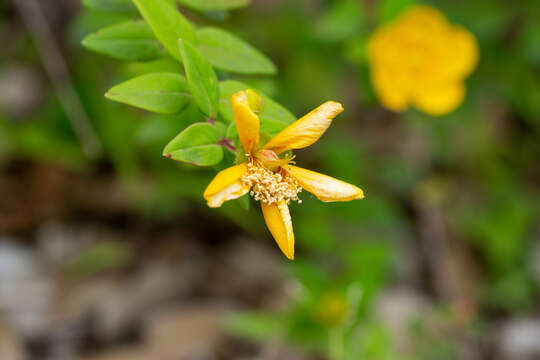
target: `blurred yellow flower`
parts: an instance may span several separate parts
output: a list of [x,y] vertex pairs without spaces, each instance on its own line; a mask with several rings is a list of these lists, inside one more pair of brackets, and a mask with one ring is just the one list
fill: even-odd
[[328,293],[322,297],[317,313],[317,319],[324,325],[329,327],[333,327],[341,325],[346,317],[349,310],[349,304],[346,297],[340,294],[336,293]]
[[465,95],[464,79],[474,70],[478,59],[478,48],[476,40],[472,33],[462,27],[450,24],[442,13],[434,7],[423,5],[417,5],[408,9],[394,21],[377,29],[369,39],[367,52],[371,71],[371,80],[377,95],[384,106],[395,111],[401,111],[413,106],[431,115],[442,115],[451,112],[461,104]]
[[341,104],[331,101],[324,103],[300,119],[290,125],[261,147],[259,134],[260,122],[257,113],[261,106],[260,96],[249,89],[232,94],[231,100],[237,131],[246,156],[245,161],[219,172],[205,190],[204,195],[209,207],[219,207],[226,201],[238,198],[249,192],[254,199],[260,202],[265,222],[278,245],[287,258],[294,259],[294,234],[288,206],[291,200],[300,202],[297,195],[303,188],[324,202],[347,201],[364,198],[363,191],[358,187],[312,171],[291,165],[293,156],[286,154],[291,150],[305,148],[316,142],[331,124],[333,118],[343,111]]

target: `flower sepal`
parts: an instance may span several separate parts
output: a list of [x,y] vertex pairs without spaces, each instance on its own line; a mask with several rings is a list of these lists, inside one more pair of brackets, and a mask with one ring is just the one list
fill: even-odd
[[274,151],[270,150],[263,149],[257,152],[256,157],[266,168],[272,171],[277,171],[279,168],[289,164],[290,163],[294,163],[293,158],[292,152],[288,152],[287,155],[279,157]]

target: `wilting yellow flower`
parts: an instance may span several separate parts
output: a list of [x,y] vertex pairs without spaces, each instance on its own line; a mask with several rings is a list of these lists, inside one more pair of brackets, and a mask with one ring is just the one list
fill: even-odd
[[249,192],[254,199],[260,202],[265,222],[278,245],[287,258],[294,259],[294,233],[288,206],[291,200],[301,202],[297,195],[303,188],[324,202],[339,201],[347,201],[364,198],[363,191],[358,187],[318,173],[292,165],[292,157],[288,150],[305,148],[316,142],[331,124],[333,118],[343,111],[341,104],[332,101],[328,101],[287,127],[263,146],[259,146],[259,134],[260,122],[256,113],[257,109],[249,97],[254,92],[247,90],[232,94],[231,100],[237,131],[246,156],[245,161],[219,172],[206,188],[204,195],[209,207],[219,207],[226,201],[238,198]]
[[378,97],[384,106],[395,111],[405,110],[410,106],[414,106],[431,115],[441,115],[451,112],[461,104],[465,95],[464,79],[474,70],[478,59],[478,47],[475,37],[465,28],[450,24],[442,13],[432,6],[418,5],[410,8],[392,22],[377,29],[370,38],[368,44],[368,59],[371,70],[371,80]]

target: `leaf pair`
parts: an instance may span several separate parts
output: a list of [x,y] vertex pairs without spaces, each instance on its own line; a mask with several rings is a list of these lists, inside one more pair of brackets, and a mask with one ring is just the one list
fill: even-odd
[[[172,73],[153,73],[140,76],[113,87],[106,95],[110,99],[162,114],[175,114],[183,110],[189,103],[192,98],[203,113],[213,119],[217,118],[219,99],[219,85],[217,77],[210,63],[189,43],[181,39],[178,42],[179,50],[185,69],[187,80],[183,75]],[[223,137],[225,132],[225,126],[220,123],[200,123],[191,125],[170,142],[164,151],[164,155],[173,159],[200,166],[209,166],[217,164],[222,160],[223,150],[219,142]]]
[[[195,30],[195,35],[198,49],[214,67],[230,72],[248,74],[274,74],[276,70],[274,64],[255,48],[225,30],[213,27],[208,27]],[[102,29],[84,38],[82,44],[92,50],[124,61],[149,61],[165,55],[165,52],[149,26],[143,21],[129,21]],[[177,50],[174,55],[179,55]]]
[[[184,76],[174,73],[149,73],[129,80],[115,86],[106,93],[106,97],[112,100],[150,111],[162,114],[176,114],[182,111],[193,98],[186,80]],[[260,115],[263,130],[272,133],[280,130],[297,119],[289,111],[272,99],[263,94],[261,94],[265,105]],[[250,87],[244,83],[232,80],[228,80],[220,83],[219,111],[223,119],[229,123],[233,123],[234,119],[230,102],[230,97],[233,93]]]
[[156,36],[167,50],[171,56],[178,60],[182,60],[178,51],[177,42],[179,38],[191,43],[195,43],[195,33],[190,23],[173,5],[166,1],[146,0],[132,0]]
[[[112,100],[150,111],[162,114],[178,114],[194,99],[185,76],[174,73],[149,73],[129,80],[115,86],[108,91],[105,96]],[[280,131],[289,124],[297,120],[289,111],[272,99],[262,94],[264,105],[263,111],[259,115],[261,122],[261,130],[273,135]],[[230,97],[233,93],[250,87],[244,83],[232,80],[228,80],[219,83],[219,112],[223,120],[228,123],[234,124],[233,114],[230,102]]]
[[[230,103],[230,94],[245,89],[249,86],[239,81],[226,80],[220,83],[219,111],[221,118],[230,124],[226,132],[224,123],[198,123],[187,128],[171,141],[164,150],[164,157],[169,155],[172,159],[200,166],[212,166],[218,164],[223,157],[222,140],[232,141],[236,136],[232,111]],[[174,73],[152,73],[140,76],[117,85],[108,91],[106,95],[109,99],[161,114],[177,114],[184,110],[194,97],[190,93],[187,81],[182,75]],[[265,106],[259,116],[261,121],[261,131],[274,135],[296,120],[290,112],[270,98],[262,94]]]
[[[184,77],[178,74],[168,73],[161,73],[145,75],[129,81],[112,88],[106,95],[108,98],[162,114],[172,114],[180,112],[188,103],[192,96],[203,113],[211,118],[217,117],[219,96],[219,86],[217,77],[211,65],[192,44],[179,38],[176,53],[184,64],[187,80],[187,84]],[[135,35],[148,34],[136,22],[137,26],[133,28]],[[146,44],[138,43],[138,49],[144,48]],[[156,49],[151,44],[149,48],[149,52]],[[134,34],[127,30],[126,35]]]
[[[247,85],[237,82],[219,83],[213,66],[227,71],[250,74],[257,73],[271,74],[276,72],[275,66],[263,55],[248,44],[222,29],[209,27],[195,30],[192,24],[174,7],[174,0],[83,0],[86,6],[103,11],[131,12],[138,9],[145,21],[130,21],[103,29],[83,39],[83,45],[98,52],[129,61],[146,61],[155,59],[168,53],[184,65],[185,76],[174,73],[153,73],[140,76],[115,86],[106,93],[107,98],[161,114],[176,114],[181,112],[191,103],[195,103],[200,111],[214,121],[190,125],[170,142],[164,150],[164,155],[177,160],[200,166],[210,166],[218,164],[223,158],[223,146],[227,133],[234,137],[234,126],[228,128],[217,120],[220,112],[225,120],[234,125],[229,99],[233,90],[246,89]],[[268,110],[261,112],[262,128],[270,132],[279,131],[295,118],[284,109],[268,98]],[[177,0],[187,6],[205,11],[225,9],[245,5],[248,0]],[[220,87],[225,90],[220,100]]]

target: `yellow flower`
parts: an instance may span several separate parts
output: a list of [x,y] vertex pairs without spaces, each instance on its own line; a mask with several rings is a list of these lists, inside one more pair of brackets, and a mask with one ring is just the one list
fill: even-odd
[[339,201],[347,201],[364,198],[363,191],[358,187],[318,173],[292,165],[292,158],[288,150],[305,148],[316,142],[331,124],[332,119],[343,111],[341,104],[331,101],[326,102],[287,127],[263,146],[259,146],[259,135],[260,121],[255,112],[257,107],[250,98],[252,91],[248,90],[232,94],[231,100],[237,131],[246,155],[245,161],[219,172],[206,188],[204,195],[209,207],[219,207],[226,201],[238,198],[249,192],[254,199],[260,202],[266,224],[278,245],[287,258],[294,259],[294,233],[288,206],[291,200],[301,202],[297,195],[303,188],[324,202]]
[[392,22],[377,29],[369,39],[367,52],[371,71],[371,80],[378,97],[384,106],[395,111],[402,111],[413,105],[430,115],[441,115],[451,112],[461,104],[465,95],[464,79],[474,70],[478,59],[478,47],[475,37],[467,30],[462,27],[450,24],[442,13],[432,6],[418,5],[410,8]]
[[322,297],[317,313],[317,319],[323,324],[329,327],[333,327],[341,325],[346,317],[349,310],[349,304],[346,297],[338,293],[330,292],[332,293],[328,293]]

